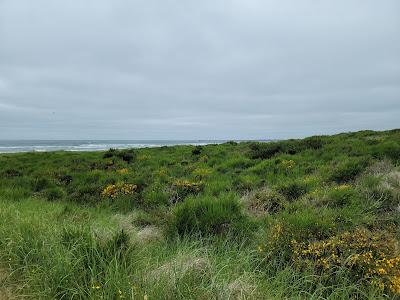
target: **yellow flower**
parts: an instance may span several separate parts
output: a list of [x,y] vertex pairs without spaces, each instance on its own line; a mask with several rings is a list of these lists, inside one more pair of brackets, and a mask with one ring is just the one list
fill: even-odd
[[97,290],[101,288],[101,285],[99,283],[95,283],[92,285],[92,289],[96,289]]

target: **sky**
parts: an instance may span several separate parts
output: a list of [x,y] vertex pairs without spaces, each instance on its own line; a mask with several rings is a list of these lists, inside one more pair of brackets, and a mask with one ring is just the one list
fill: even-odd
[[0,139],[260,139],[295,138],[318,134],[326,134],[367,129],[380,130],[400,128],[400,1],[396,0],[274,0],[201,0],[142,0],[0,0]]

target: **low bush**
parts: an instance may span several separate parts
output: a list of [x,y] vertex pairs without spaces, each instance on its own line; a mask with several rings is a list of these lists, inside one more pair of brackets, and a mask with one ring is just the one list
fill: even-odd
[[143,195],[143,204],[148,207],[152,207],[163,206],[168,204],[169,197],[168,193],[164,191],[163,187],[159,185],[154,185],[144,190]]
[[310,191],[310,186],[309,182],[302,180],[288,180],[287,182],[281,183],[281,184],[277,186],[277,190],[283,195],[285,196],[288,201],[293,201],[304,195],[308,192]]
[[125,183],[118,183],[116,184],[111,184],[106,186],[103,190],[101,194],[101,196],[108,198],[114,199],[122,195],[130,195],[136,192],[138,187],[137,186],[137,185]]
[[246,207],[250,213],[256,216],[264,215],[266,213],[272,213],[270,214],[276,213],[282,210],[287,206],[287,202],[284,196],[277,192],[268,188],[264,188],[250,193],[244,197],[243,196],[243,201]]
[[376,157],[381,158],[388,158],[396,162],[400,160],[400,145],[398,142],[392,141],[388,141],[381,144],[376,145],[376,146],[373,151]]
[[322,201],[322,204],[325,204],[330,207],[342,207],[346,205],[350,205],[356,201],[359,197],[359,195],[351,185],[348,185],[344,184],[342,185],[336,186],[328,192],[325,196]]
[[368,158],[361,157],[363,158],[348,158],[341,161],[334,166],[333,166],[328,175],[328,180],[334,181],[338,183],[344,183],[353,180],[368,166],[369,162]]
[[356,282],[360,280],[365,280],[383,291],[393,294],[400,294],[400,254],[398,250],[398,243],[395,238],[384,232],[373,232],[363,229],[358,229],[352,232],[346,232],[342,234],[331,237],[325,240],[312,242],[292,241],[294,254],[293,259],[300,268],[313,268],[315,272],[335,283],[335,277],[338,269],[346,269],[350,274],[349,278]]
[[58,187],[55,187],[51,188],[44,190],[44,195],[46,198],[47,199],[51,201],[63,199],[65,197],[65,193],[64,190]]
[[299,210],[292,213],[286,210],[280,214],[274,219],[268,219],[266,231],[259,245],[259,250],[261,257],[270,259],[274,258],[280,260],[280,263],[290,262],[293,252],[292,240],[302,241],[315,240],[320,240],[329,237],[335,229],[335,213],[330,210],[319,210],[306,208],[308,209]]
[[278,142],[269,142],[265,143],[254,143],[250,144],[250,158],[255,159],[268,159],[279,153],[283,151],[282,145]]
[[206,196],[189,198],[175,208],[173,212],[173,220],[171,225],[172,231],[178,233],[179,235],[192,234],[210,235],[225,233],[229,231],[238,232],[246,225],[246,218],[243,214],[241,204],[234,194],[225,194],[217,198]]
[[107,152],[104,153],[103,158],[109,158],[116,157],[121,159],[129,164],[134,160],[136,156],[134,151],[133,149],[129,149],[119,150],[110,148]]
[[196,156],[201,154],[202,153],[203,147],[201,146],[196,146],[192,151],[192,155],[195,155]]
[[171,188],[171,193],[170,191],[171,196],[169,202],[172,204],[183,201],[187,196],[191,195],[195,195],[199,193],[203,190],[204,186],[203,182],[200,181],[196,182],[188,180],[176,180],[173,184]]
[[18,177],[22,176],[22,172],[16,169],[8,169],[3,172],[2,171],[2,176],[6,177],[7,178]]
[[40,178],[35,178],[32,183],[32,187],[35,192],[39,192],[43,190],[52,186],[52,184],[50,180],[44,177],[38,177]]
[[254,175],[239,175],[233,178],[233,185],[236,191],[240,193],[246,193],[254,189],[255,189],[262,184],[262,180],[258,177]]

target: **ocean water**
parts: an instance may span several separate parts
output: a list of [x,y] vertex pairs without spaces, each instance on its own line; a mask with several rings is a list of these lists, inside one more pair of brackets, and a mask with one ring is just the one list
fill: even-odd
[[0,140],[0,153],[32,152],[63,151],[98,151],[107,150],[111,148],[121,149],[132,148],[159,147],[163,146],[184,145],[198,145],[217,144],[227,142],[223,140],[164,140],[158,140]]

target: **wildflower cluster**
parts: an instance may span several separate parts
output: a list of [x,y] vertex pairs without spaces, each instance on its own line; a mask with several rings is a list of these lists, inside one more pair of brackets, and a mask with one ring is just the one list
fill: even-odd
[[154,175],[158,177],[164,177],[168,175],[168,169],[164,167],[163,167],[159,168],[160,169],[154,171]]
[[289,170],[293,169],[296,164],[295,161],[291,160],[284,160],[281,162],[281,166],[287,170]]
[[202,190],[203,186],[203,182],[199,181],[200,182],[194,182],[187,180],[177,180],[172,184],[171,191],[170,189],[171,196],[169,200],[170,204],[175,204],[181,201],[187,197],[187,196],[197,194]]
[[373,233],[364,229],[359,229],[352,232],[346,232],[342,234],[325,240],[308,243],[292,241],[293,253],[293,258],[298,266],[312,266],[321,273],[338,268],[346,268],[353,274],[354,278],[361,279],[366,279],[370,283],[377,286],[383,290],[389,290],[393,293],[400,294],[400,255],[396,253],[398,248],[397,241],[393,238],[384,233],[378,232]]
[[129,195],[134,193],[137,189],[137,185],[124,183],[119,183],[115,184],[111,184],[106,187],[102,192],[101,195],[104,197],[115,199],[119,196],[124,195]]
[[[271,228],[270,235],[267,246],[269,254],[273,254],[276,252],[274,251],[279,251],[279,249],[282,243],[282,239],[285,239],[284,230],[282,224],[278,223]],[[263,253],[266,247],[264,246],[262,247],[263,251],[262,251]]]
[[202,179],[208,176],[209,174],[210,176],[211,170],[209,169],[201,168],[197,168],[199,169],[195,169],[192,173],[196,176],[196,178]]
[[194,182],[187,180],[176,180],[173,185],[176,189],[185,191],[189,193],[196,193],[202,190],[202,182]]

